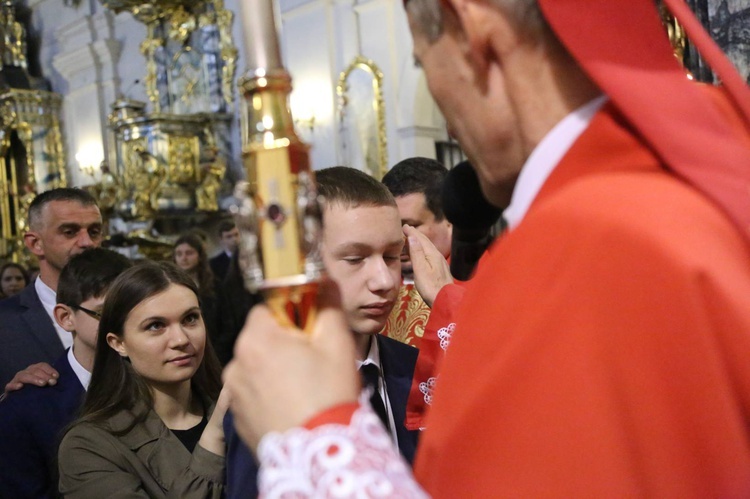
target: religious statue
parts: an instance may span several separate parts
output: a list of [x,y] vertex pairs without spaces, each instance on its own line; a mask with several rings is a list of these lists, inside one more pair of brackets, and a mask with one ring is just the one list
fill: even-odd
[[112,173],[106,160],[100,163],[101,179],[99,183],[98,198],[98,204],[102,212],[110,212],[115,206],[118,200],[125,197],[124,187],[118,178]]
[[201,170],[203,178],[196,190],[196,202],[198,211],[218,211],[218,196],[221,185],[226,169],[225,161],[218,153],[218,148],[214,146],[208,146],[206,149],[206,155],[204,160],[201,164]]
[[160,193],[160,187],[166,175],[166,168],[156,157],[147,150],[143,144],[134,144],[126,167],[125,177],[126,187],[130,195],[124,199],[132,199],[129,211],[133,218],[141,220],[152,218],[158,207],[158,200]]
[[13,4],[11,0],[3,0],[0,15],[0,24],[2,24],[3,42],[4,47],[3,54],[3,65],[27,68],[27,59],[26,54],[27,50],[26,33],[22,24],[16,20],[14,8]]

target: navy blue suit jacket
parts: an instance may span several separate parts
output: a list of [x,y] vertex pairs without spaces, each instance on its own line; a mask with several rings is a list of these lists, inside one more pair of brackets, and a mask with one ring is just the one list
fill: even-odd
[[64,347],[54,327],[52,320],[45,310],[32,283],[25,288],[21,293],[0,301],[0,389],[4,388],[17,372],[24,369],[30,365],[40,362],[52,363],[64,353]]
[[46,498],[57,497],[57,452],[62,432],[76,417],[84,399],[85,391],[64,353],[53,365],[60,375],[56,385],[45,387],[28,385],[17,391],[9,393],[8,397],[0,403],[0,498]]
[[[406,406],[418,353],[417,349],[385,336],[377,335],[381,364],[390,406],[394,419],[400,452],[408,462],[412,463],[416,449],[419,432],[407,430],[404,425],[406,410]],[[224,419],[224,427],[227,450],[226,466],[227,476],[225,491],[227,499],[254,497],[258,495],[257,484],[258,466],[252,453],[241,440],[234,427],[231,412]]]
[[223,250],[222,252],[215,256],[209,259],[209,264],[215,276],[219,281],[223,281],[226,276],[229,269],[231,261],[231,257],[227,255]]

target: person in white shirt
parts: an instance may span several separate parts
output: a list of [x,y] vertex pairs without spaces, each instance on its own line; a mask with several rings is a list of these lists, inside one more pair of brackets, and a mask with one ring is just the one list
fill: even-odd
[[51,365],[59,375],[54,386],[37,386],[33,384],[11,392],[3,402],[0,414],[0,467],[3,471],[0,481],[0,497],[57,497],[56,463],[57,449],[62,430],[72,422],[80,408],[91,377],[94,362],[100,315],[108,288],[117,276],[133,265],[126,257],[110,250],[98,248],[73,256],[60,275],[54,313],[57,324],[72,335],[74,344]]
[[[100,245],[103,237],[102,218],[94,198],[83,190],[71,188],[58,188],[39,194],[32,202],[29,208],[28,230],[24,236],[25,245],[39,260],[40,274],[33,284],[17,295],[0,302],[0,385],[10,389],[18,389],[23,382],[45,383],[54,378],[47,376],[36,376],[31,372],[26,378],[10,382],[17,373],[36,363],[50,363],[59,357],[72,343],[72,335],[57,324],[52,316],[56,301],[55,295],[61,270],[73,256]],[[49,372],[42,370],[42,375]]]

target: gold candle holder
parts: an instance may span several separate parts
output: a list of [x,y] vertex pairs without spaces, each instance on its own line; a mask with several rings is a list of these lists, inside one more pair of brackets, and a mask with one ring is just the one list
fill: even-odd
[[237,83],[243,97],[241,112],[242,136],[242,159],[248,179],[235,185],[235,196],[239,201],[233,210],[240,235],[239,263],[246,287],[251,291],[261,291],[281,322],[307,328],[314,316],[318,284],[323,277],[323,267],[319,251],[321,212],[312,170],[309,163],[309,147],[296,136],[289,104],[291,78],[281,64],[273,12],[273,3],[269,0],[247,0],[240,3],[249,65],[252,69]]

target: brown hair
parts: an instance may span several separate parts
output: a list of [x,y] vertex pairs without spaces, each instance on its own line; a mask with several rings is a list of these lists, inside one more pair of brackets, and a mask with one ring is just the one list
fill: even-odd
[[[99,326],[95,359],[91,380],[78,422],[91,422],[101,424],[122,410],[134,410],[140,402],[146,405],[146,410],[136,415],[132,425],[121,432],[126,432],[144,419],[153,407],[153,399],[148,385],[133,368],[129,360],[110,347],[107,341],[108,332],[122,338],[125,323],[131,310],[145,300],[165,290],[172,284],[186,287],[198,296],[198,291],[192,278],[173,264],[166,262],[144,262],[124,271],[111,286],[105,301]],[[205,402],[216,401],[221,389],[221,368],[206,333],[206,345],[203,359],[191,381],[193,391]]]
[[[0,281],[3,277],[5,272],[8,268],[14,268],[18,269],[21,273],[23,277],[25,282],[24,286],[27,286],[29,283],[29,274],[26,268],[25,268],[20,264],[13,262],[9,262],[4,264],[0,268]],[[0,298],[4,298],[5,296],[0,289]]]
[[361,171],[353,168],[341,166],[335,166],[320,170],[315,173],[316,182],[318,187],[318,192],[327,204],[339,204],[346,207],[369,206],[388,206],[397,207],[396,201],[386,186],[372,177]]
[[210,267],[207,252],[203,240],[197,235],[190,232],[179,237],[173,245],[173,250],[183,244],[187,244],[198,252],[199,258],[198,264],[196,270],[198,290],[198,295],[202,297],[212,297],[215,293],[215,288],[214,284],[215,278],[213,271]]

